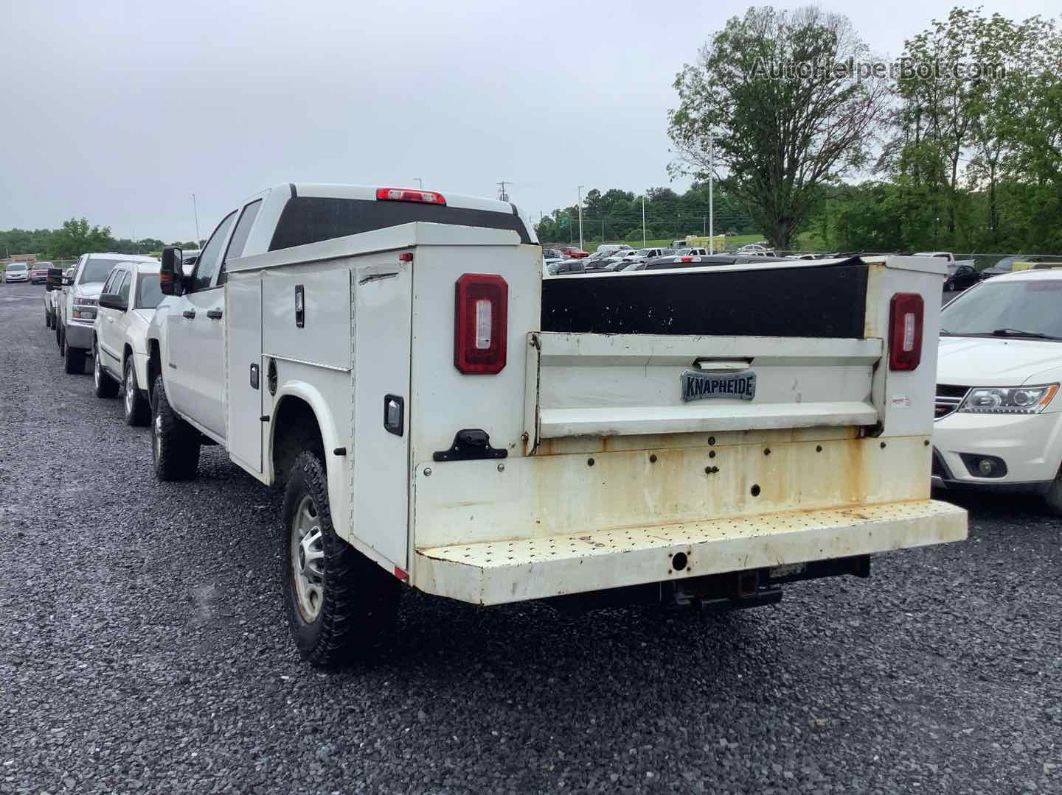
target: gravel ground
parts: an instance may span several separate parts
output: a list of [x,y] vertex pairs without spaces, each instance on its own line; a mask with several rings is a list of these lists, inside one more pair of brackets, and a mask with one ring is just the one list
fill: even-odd
[[157,484],[151,475],[148,432],[123,425],[118,402],[94,399],[89,376],[66,376],[41,311],[42,288],[0,285],[0,561],[0,792],[215,792],[646,790],[717,791],[1062,791],[1061,523],[1027,500],[968,502],[972,517],[969,542],[878,557],[870,581],[842,578],[792,586],[780,606],[707,617],[631,609],[564,617],[539,604],[486,610],[412,594],[403,604],[399,640],[386,664],[327,675],[299,662],[283,620],[278,586],[277,497],[230,464],[217,448],[206,449],[197,483]]

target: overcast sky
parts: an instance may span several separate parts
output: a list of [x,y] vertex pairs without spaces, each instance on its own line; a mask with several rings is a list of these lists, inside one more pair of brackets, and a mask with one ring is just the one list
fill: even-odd
[[[73,215],[111,226],[115,237],[192,239],[195,231],[190,194],[197,193],[202,237],[242,198],[278,182],[312,181],[404,186],[422,177],[425,187],[493,197],[500,179],[511,181],[510,197],[533,215],[575,202],[577,186],[638,190],[669,184],[666,111],[674,105],[673,77],[712,33],[748,6],[738,2],[566,2],[487,0],[404,2],[400,0],[267,0],[238,3],[225,0],[115,1],[0,0],[4,55],[0,86],[0,229],[54,227]],[[824,8],[846,13],[873,50],[895,58],[906,39],[955,4],[930,0],[896,0],[886,3],[821,3]],[[983,0],[983,8],[1017,18],[1058,13],[1058,0]]]

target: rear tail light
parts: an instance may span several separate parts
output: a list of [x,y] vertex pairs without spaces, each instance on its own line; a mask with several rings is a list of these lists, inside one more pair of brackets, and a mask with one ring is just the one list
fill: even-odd
[[438,192],[407,189],[385,188],[378,188],[376,192],[376,199],[383,201],[401,201],[425,203],[446,206],[446,199]]
[[464,274],[455,282],[454,366],[463,374],[496,374],[506,366],[506,353],[508,286],[502,276],[486,274]]
[[890,371],[913,371],[920,365],[923,333],[924,303],[920,293],[898,293],[893,295],[890,304],[889,351]]

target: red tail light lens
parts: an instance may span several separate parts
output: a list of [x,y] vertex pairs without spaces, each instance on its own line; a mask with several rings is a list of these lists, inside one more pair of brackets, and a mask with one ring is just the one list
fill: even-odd
[[889,355],[890,371],[914,371],[920,364],[923,334],[924,303],[920,294],[912,293],[898,293],[893,295],[890,305]]
[[446,199],[440,194],[436,192],[407,189],[385,188],[378,188],[376,194],[377,200],[386,201],[401,201],[425,203],[446,206]]
[[463,374],[496,374],[506,366],[506,355],[508,285],[501,276],[488,274],[464,274],[456,282],[455,295],[454,365]]

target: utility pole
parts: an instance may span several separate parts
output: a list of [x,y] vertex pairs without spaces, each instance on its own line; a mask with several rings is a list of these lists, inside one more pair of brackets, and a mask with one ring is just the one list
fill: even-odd
[[420,189],[423,190],[423,182],[422,178],[418,177],[412,178],[417,182]]
[[196,246],[201,247],[201,240],[198,221],[196,198],[196,194],[192,192],[193,211],[195,219],[196,241]]
[[578,193],[578,208],[579,230],[579,246],[580,250],[583,250],[584,243],[583,232],[583,214],[581,190],[583,186],[581,185],[577,187]]
[[647,244],[646,231],[645,198],[644,194],[641,198],[642,229],[643,235],[643,248],[645,248]]
[[714,176],[714,136],[710,134],[709,141],[709,218],[710,223],[709,228],[709,253],[714,255],[714,196],[713,192]]
[[496,183],[499,187],[499,201],[509,202],[509,196],[506,190],[506,185],[512,182],[503,181]]

